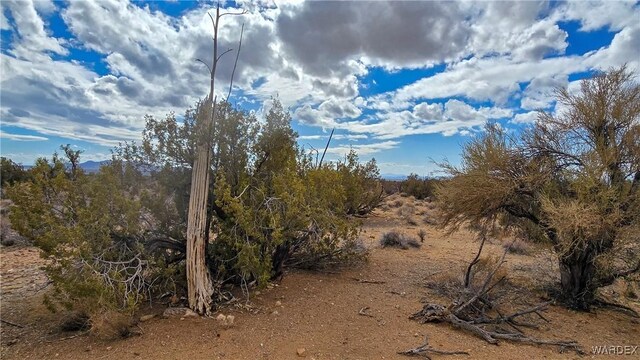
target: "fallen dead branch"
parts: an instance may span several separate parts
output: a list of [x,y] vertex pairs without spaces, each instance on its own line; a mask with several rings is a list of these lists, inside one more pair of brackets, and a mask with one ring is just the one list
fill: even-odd
[[630,316],[636,318],[640,318],[640,314],[637,311],[630,307],[626,306],[625,305],[607,301],[602,299],[596,299],[595,304],[595,305],[600,307],[603,308],[607,308],[627,313]]
[[427,336],[423,345],[421,345],[415,348],[404,351],[398,352],[398,354],[409,356],[419,356],[423,357],[427,359],[431,359],[430,354],[447,355],[469,355],[469,353],[465,351],[447,351],[439,350],[435,349],[429,345],[429,340],[428,336]]
[[425,323],[448,323],[455,327],[469,332],[491,344],[498,344],[500,340],[504,340],[531,344],[559,346],[561,350],[572,350],[580,354],[583,353],[576,341],[572,340],[546,340],[534,338],[525,334],[524,328],[538,328],[532,320],[539,319],[549,322],[541,313],[548,307],[549,303],[544,303],[510,313],[505,312],[500,310],[500,296],[494,294],[496,289],[505,283],[506,276],[502,276],[498,280],[494,279],[498,271],[505,262],[505,257],[510,247],[506,247],[504,252],[494,268],[489,270],[485,278],[474,284],[474,268],[479,262],[480,254],[485,242],[483,238],[478,252],[465,272],[462,290],[454,301],[447,305],[428,303],[419,311],[414,314],[409,318]]
[[356,278],[351,278],[354,280],[360,283],[373,284],[385,284],[386,282],[387,281],[373,280],[362,279]]
[[24,328],[24,326],[4,319],[0,319],[0,322],[5,323],[5,324],[20,328]]
[[84,331],[76,334],[61,338],[57,339],[49,340],[45,340],[46,343],[51,343],[73,339],[77,337],[83,336],[88,334],[90,332],[88,331]]

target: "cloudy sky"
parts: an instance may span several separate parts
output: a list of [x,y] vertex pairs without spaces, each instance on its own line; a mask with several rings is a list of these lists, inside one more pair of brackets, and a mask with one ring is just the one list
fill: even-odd
[[[482,129],[484,123],[491,120],[517,132],[532,123],[537,109],[556,110],[551,91],[558,86],[576,87],[577,81],[597,71],[627,63],[630,69],[640,72],[640,5],[636,1],[574,2],[431,2],[390,2],[250,1],[224,3],[225,10],[247,9],[247,15],[224,17],[221,26],[221,48],[235,48],[241,24],[245,22],[245,34],[235,79],[233,101],[243,108],[261,113],[275,95],[291,112],[301,145],[322,148],[332,128],[337,130],[329,154],[335,159],[354,147],[365,161],[375,156],[384,174],[428,174],[437,168],[430,159],[459,161],[460,145]],[[72,1],[68,2],[3,0],[0,5],[1,56],[0,111],[0,153],[28,165],[38,156],[48,156],[62,144],[69,143],[85,151],[84,160],[108,159],[110,149],[119,142],[139,139],[145,114],[163,116],[172,110],[179,114],[208,92],[207,70],[194,58],[209,59],[212,45],[211,24],[207,14],[215,5],[202,1]],[[227,56],[220,65],[218,83],[227,85],[235,57]]]

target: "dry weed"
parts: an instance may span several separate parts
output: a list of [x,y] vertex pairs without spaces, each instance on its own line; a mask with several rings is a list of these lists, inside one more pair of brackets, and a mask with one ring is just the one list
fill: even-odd
[[131,326],[132,328],[132,320],[130,316],[114,311],[107,310],[102,312],[92,315],[90,319],[91,328],[90,329],[91,334],[100,339],[111,340],[121,338],[126,338],[132,335]]
[[417,248],[421,247],[421,243],[416,240],[415,238],[407,236],[396,231],[391,231],[384,234],[383,235],[380,241],[380,244],[383,248],[388,247],[394,247],[402,249]]

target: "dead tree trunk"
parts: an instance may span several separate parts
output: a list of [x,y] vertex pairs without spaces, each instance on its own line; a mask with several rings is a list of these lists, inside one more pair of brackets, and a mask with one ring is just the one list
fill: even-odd
[[[214,291],[209,270],[206,263],[206,248],[208,240],[207,227],[208,218],[207,209],[210,177],[211,149],[207,136],[198,136],[197,152],[192,171],[192,178],[188,212],[186,259],[186,269],[189,307],[200,314],[208,314],[211,308],[212,296]],[[198,111],[197,121],[201,123],[200,130],[205,130],[206,134],[211,127],[212,116],[200,116],[209,113],[205,111]],[[208,100],[199,106],[212,107],[213,99]]]
[[[216,115],[215,78],[217,64],[221,57],[233,49],[227,50],[218,55],[218,29],[220,18],[224,15],[237,15],[246,13],[221,13],[218,5],[215,18],[209,14],[213,27],[213,58],[211,67],[201,59],[196,59],[208,67],[210,78],[210,91],[207,99],[199,104],[196,119],[197,142],[196,157],[193,164],[187,226],[186,269],[189,307],[198,313],[206,315],[210,313],[214,289],[211,276],[206,261],[206,249],[209,237],[208,231],[210,218],[207,210],[210,180],[210,171],[212,156],[212,138]],[[230,94],[233,81],[231,79]],[[240,48],[238,48],[237,57],[239,54]],[[242,30],[240,44],[242,40]]]

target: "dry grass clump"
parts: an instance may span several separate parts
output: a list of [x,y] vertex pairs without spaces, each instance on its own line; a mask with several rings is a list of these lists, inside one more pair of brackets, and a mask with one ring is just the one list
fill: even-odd
[[60,329],[66,332],[86,330],[90,328],[90,318],[86,313],[82,312],[73,311],[66,314],[62,319],[60,323]]
[[83,331],[87,331],[92,335],[103,340],[112,340],[124,338],[134,335],[132,328],[134,324],[131,317],[123,313],[111,310],[106,310],[90,315],[83,311],[71,311],[65,314],[62,318],[59,325],[60,330],[67,332]]
[[400,217],[405,219],[410,217],[414,215],[416,210],[414,205],[410,203],[406,204],[405,204],[398,209],[397,213]]
[[431,216],[427,216],[423,218],[423,223],[427,225],[430,225],[435,226],[439,225],[439,222],[435,217]]
[[522,255],[531,255],[532,251],[532,247],[528,244],[521,241],[517,241],[511,244],[511,245],[507,243],[503,244],[503,246],[504,250],[511,254]]
[[458,298],[464,290],[461,277],[456,275],[448,271],[435,274],[429,278],[429,280],[425,283],[425,287],[433,291],[437,295],[444,298],[448,299],[453,298],[453,299]]
[[437,208],[437,203],[433,201],[429,200],[426,200],[425,203],[425,207],[429,210],[433,210]]
[[384,234],[383,235],[380,241],[380,245],[384,248],[389,247],[393,247],[402,249],[417,248],[421,247],[421,243],[416,239],[412,237],[407,236],[396,231],[391,231]]
[[109,310],[91,316],[90,321],[91,328],[90,329],[91,334],[100,339],[110,340],[129,337],[133,335],[132,326],[132,318],[124,314],[114,311],[107,311]]

